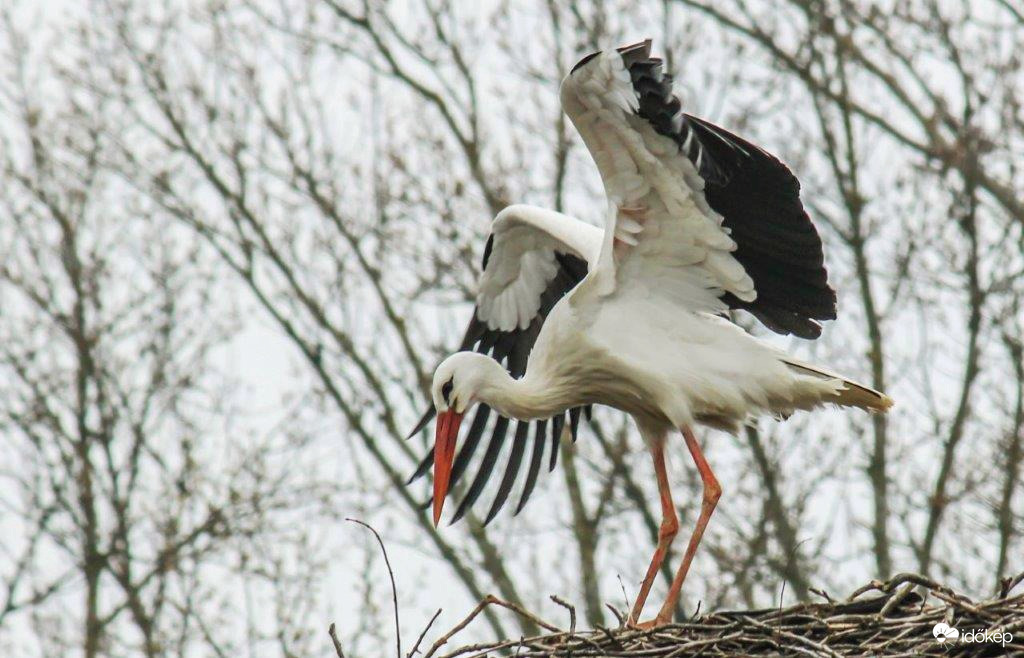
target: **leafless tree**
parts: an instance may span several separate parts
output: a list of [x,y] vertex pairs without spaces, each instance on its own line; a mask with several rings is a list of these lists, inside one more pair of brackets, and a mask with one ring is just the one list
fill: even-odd
[[[293,599],[310,591],[301,581],[322,566],[315,543],[291,526],[298,520],[316,518],[334,493],[306,473],[282,468],[282,457],[297,465],[309,460],[295,454],[303,435],[282,424],[263,429],[241,416],[232,374],[217,364],[240,320],[216,266],[186,231],[162,225],[147,201],[131,191],[103,161],[111,155],[110,110],[101,96],[76,96],[70,88],[47,93],[41,69],[20,56],[29,49],[8,15],[4,35],[9,39],[0,114],[4,120],[0,164],[0,452],[0,501],[4,531],[0,535],[0,643],[8,655],[193,655],[197,644],[224,656],[263,645],[280,645],[282,655],[309,654],[308,618],[291,619],[304,605],[283,600],[281,611],[243,614],[233,596],[243,589],[257,600]],[[236,629],[247,624],[260,629],[247,637]],[[287,564],[301,554],[306,563]]]
[[[456,343],[467,315],[486,224],[507,202],[530,201],[601,221],[601,183],[557,104],[558,81],[582,54],[651,35],[664,53],[688,110],[743,133],[789,162],[804,184],[803,198],[822,233],[842,316],[819,341],[790,346],[887,391],[898,403],[889,417],[828,413],[758,424],[734,438],[707,432],[708,450],[726,491],[687,588],[685,606],[765,605],[785,595],[805,600],[811,588],[843,589],[855,582],[912,568],[979,592],[1021,567],[1022,321],[1024,202],[1018,156],[1024,143],[1022,15],[1008,2],[909,2],[889,12],[869,0],[774,0],[490,3],[237,0],[165,6],[107,0],[57,28],[63,47],[50,52],[11,46],[27,62],[50,62],[46,84],[60,90],[36,119],[40,91],[13,78],[5,88],[4,130],[18,132],[4,173],[18,193],[4,199],[8,285],[21,310],[0,319],[0,331],[24,338],[48,325],[26,318],[32,291],[74,318],[74,276],[52,280],[68,244],[90,277],[85,300],[103,299],[87,326],[112,313],[138,329],[100,333],[133,356],[144,343],[187,378],[146,382],[143,358],[89,376],[112,377],[131,395],[187,400],[213,393],[209,352],[233,323],[270,325],[296,359],[296,414],[320,432],[294,451],[332,466],[343,512],[386,527],[385,538],[417,558],[402,607],[429,619],[440,582],[447,604],[468,603],[492,591],[507,601],[544,609],[552,592],[578,600],[589,624],[605,623],[605,602],[623,606],[619,575],[629,597],[658,531],[655,488],[639,438],[620,414],[600,410],[575,445],[562,444],[558,468],[520,517],[502,516],[486,527],[472,511],[462,524],[435,531],[422,508],[427,489],[406,483],[429,441],[405,436],[422,410],[432,368]],[[361,622],[342,629],[345,645],[372,646],[388,612],[375,576],[366,573],[348,600],[362,599]],[[202,527],[202,509],[246,518],[255,502],[188,490],[179,533]],[[283,587],[303,581],[270,544],[253,539],[264,581]],[[683,526],[694,521],[699,480],[681,458],[674,471]],[[228,414],[176,404],[150,411],[167,424],[193,427]],[[21,506],[28,539],[56,522],[41,499]],[[144,411],[89,397],[88,418],[134,419]],[[35,575],[14,601],[44,599],[70,585]],[[486,608],[487,631],[504,636],[533,626]],[[359,574],[375,564],[363,544],[334,560]],[[282,589],[279,615],[303,638],[309,623],[286,613],[301,601]],[[309,504],[284,484],[269,494],[283,513]],[[211,551],[244,548],[227,530],[207,533]],[[246,457],[279,468],[266,443],[254,442]],[[67,239],[51,207],[80,215]],[[98,589],[119,586],[109,566],[96,562]],[[180,446],[189,433],[161,426],[154,434]],[[126,261],[147,276],[102,275]],[[47,394],[73,398],[70,378]],[[322,519],[327,534],[345,533],[337,519]],[[165,324],[182,333],[164,340],[154,328]],[[36,468],[42,481],[59,466],[48,461]],[[272,446],[286,425],[260,434]],[[49,254],[36,263],[23,243]],[[261,516],[254,537],[276,524]],[[87,384],[90,397],[113,384]],[[308,535],[290,545],[316,545]]]

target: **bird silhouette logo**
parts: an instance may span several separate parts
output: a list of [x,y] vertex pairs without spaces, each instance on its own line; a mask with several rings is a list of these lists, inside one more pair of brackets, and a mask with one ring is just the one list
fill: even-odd
[[960,633],[957,628],[948,625],[944,623],[940,622],[933,627],[933,635],[940,644],[945,643],[947,640],[954,641],[959,638]]

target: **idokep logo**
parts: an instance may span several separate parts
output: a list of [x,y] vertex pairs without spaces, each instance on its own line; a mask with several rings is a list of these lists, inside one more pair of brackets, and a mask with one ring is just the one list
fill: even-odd
[[939,622],[933,628],[933,635],[940,644],[946,643],[948,641],[955,642],[960,635],[959,631],[955,627],[951,627],[945,623]]
[[1013,635],[1005,631],[992,631],[985,629],[973,629],[962,633],[956,628],[941,622],[933,626],[933,635],[938,643],[951,645],[957,643],[993,643],[1000,644],[1004,647],[1013,641]]

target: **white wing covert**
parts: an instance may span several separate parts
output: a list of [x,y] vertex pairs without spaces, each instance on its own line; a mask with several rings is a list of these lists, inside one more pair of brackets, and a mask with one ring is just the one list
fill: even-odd
[[524,205],[513,205],[501,211],[495,219],[484,255],[483,270],[479,281],[476,316],[492,329],[504,331],[525,330],[537,315],[545,292],[560,270],[559,256],[570,255],[590,264],[598,257],[602,236],[600,229],[560,213]]

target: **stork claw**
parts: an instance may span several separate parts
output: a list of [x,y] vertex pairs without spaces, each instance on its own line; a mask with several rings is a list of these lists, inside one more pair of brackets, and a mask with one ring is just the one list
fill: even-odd
[[669,620],[664,620],[656,617],[656,618],[642,622],[637,622],[629,619],[626,623],[626,627],[633,630],[651,630],[655,628],[669,624]]

